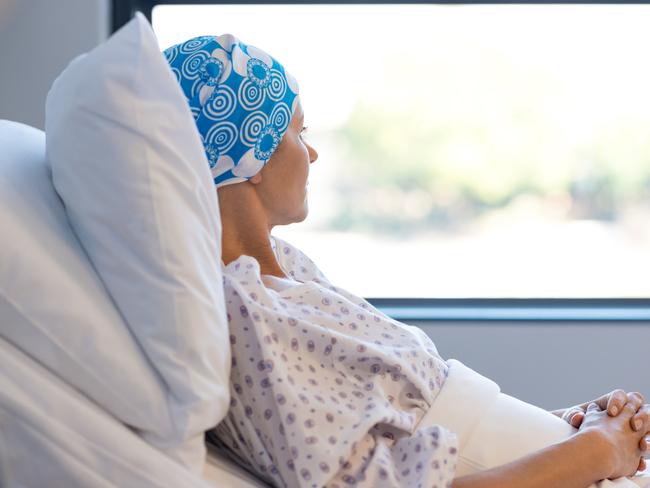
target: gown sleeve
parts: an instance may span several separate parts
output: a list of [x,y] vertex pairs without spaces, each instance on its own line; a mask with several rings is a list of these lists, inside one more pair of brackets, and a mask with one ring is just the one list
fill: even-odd
[[326,484],[326,488],[345,488],[353,486],[359,488],[393,488],[402,487],[443,488],[450,487],[454,476],[457,460],[457,439],[455,434],[440,426],[432,426],[395,441],[381,435],[380,431],[370,431],[354,446],[351,456],[342,465],[334,477]]

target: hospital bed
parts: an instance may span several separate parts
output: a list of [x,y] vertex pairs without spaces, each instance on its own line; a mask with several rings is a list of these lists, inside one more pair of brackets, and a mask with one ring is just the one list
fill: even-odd
[[[170,383],[163,383],[161,370],[124,309],[117,294],[110,292],[110,280],[93,257],[91,248],[74,229],[69,216],[73,205],[55,190],[52,164],[57,154],[46,154],[45,132],[13,121],[0,120],[0,385],[0,487],[187,487],[260,488],[268,485],[211,443],[203,444],[203,433],[220,421],[211,412],[213,406],[223,415],[228,406],[228,343],[218,344],[220,356],[214,361],[217,387],[207,382],[212,396],[192,398],[183,406],[181,395],[169,393]],[[58,86],[63,108],[73,105],[106,81],[107,94],[119,92],[120,76],[130,77],[132,69],[169,69],[144,18],[140,15],[112,44],[108,43],[75,64],[83,75],[96,76],[81,92],[61,81]],[[107,144],[130,155],[138,151],[124,149],[130,135],[144,148],[140,132],[124,129],[129,124],[113,118],[113,128],[126,131]],[[94,100],[117,106],[124,103],[125,115],[143,117],[144,109],[135,107],[123,92],[113,100],[103,94]],[[179,452],[179,446],[190,427],[198,432],[191,444],[199,450]],[[214,315],[214,333],[227,338],[225,314]],[[106,123],[110,110],[106,105],[90,118],[90,124]],[[103,68],[113,71],[114,78],[85,69],[93,59]],[[83,128],[71,129],[69,120],[63,124],[75,143],[84,138]],[[172,108],[182,106],[192,131],[191,116],[184,100],[171,97]],[[214,266],[217,274],[210,275],[202,262],[200,269],[216,283],[221,281],[217,262]],[[56,150],[57,133],[48,131],[48,150]],[[206,186],[211,178],[202,158],[194,163],[207,174]],[[208,406],[205,411],[186,415],[196,404]],[[179,90],[169,70],[166,86]],[[212,245],[221,234],[204,232]],[[191,366],[191,358],[181,358],[179,368]],[[74,104],[63,96],[66,88],[71,88]],[[180,141],[189,153],[194,141],[190,132],[190,143]],[[143,282],[138,293],[145,296],[149,288]],[[183,167],[186,176],[193,177],[193,167]],[[109,137],[110,130],[98,130],[100,137]],[[143,48],[148,48],[151,62],[147,63]],[[200,344],[209,336],[195,335]],[[144,314],[157,311],[142,306]],[[106,153],[98,149],[95,161]],[[180,128],[172,127],[174,135],[183,132]],[[183,323],[183,333],[193,328]],[[127,220],[137,221],[138,216],[129,215]],[[156,130],[154,120],[146,126]],[[169,286],[173,293],[185,293]]]
[[[0,429],[0,487],[161,486],[256,488],[269,486],[208,443],[208,453],[201,477],[193,474],[142,440],[138,435],[84,394],[61,378],[53,365],[44,366],[48,359],[34,351],[30,327],[21,311],[21,304],[7,298],[13,286],[25,276],[25,269],[12,269],[16,263],[38,262],[38,252],[56,247],[52,239],[38,241],[42,235],[35,234],[32,243],[24,243],[21,229],[48,224],[64,226],[65,222],[60,219],[62,208],[54,192],[45,159],[45,139],[42,131],[9,121],[0,121],[0,147],[4,148],[0,163],[0,285]],[[24,250],[23,256],[10,253],[20,241]],[[31,285],[36,293],[42,293],[42,285],[35,281]],[[74,309],[75,303],[60,303],[61,309]],[[52,317],[51,327],[56,329],[58,317]],[[29,222],[30,216],[41,216]],[[25,336],[18,340],[21,330]]]

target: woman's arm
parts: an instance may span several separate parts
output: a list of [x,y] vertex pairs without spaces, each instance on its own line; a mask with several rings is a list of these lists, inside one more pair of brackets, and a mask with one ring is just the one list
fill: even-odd
[[551,486],[555,488],[585,488],[593,483],[606,478],[616,478],[633,475],[637,470],[640,459],[649,449],[643,437],[650,431],[650,425],[644,424],[638,433],[630,427],[630,419],[637,413],[637,406],[632,402],[627,402],[618,416],[610,417],[606,411],[601,411],[596,403],[592,403],[588,406],[578,433],[557,444],[552,445],[504,465],[454,480],[452,488],[541,488]]
[[455,479],[451,488],[547,488],[551,486],[555,488],[586,488],[591,484],[607,477],[611,471],[611,467],[605,463],[607,449],[599,435],[592,432],[586,432],[580,435],[575,435],[560,443],[552,445],[504,465],[474,474]]

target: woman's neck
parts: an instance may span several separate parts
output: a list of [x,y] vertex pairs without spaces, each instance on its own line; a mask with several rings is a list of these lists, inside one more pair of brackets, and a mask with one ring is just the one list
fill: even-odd
[[279,265],[272,248],[270,240],[270,227],[265,211],[254,190],[247,182],[222,187],[218,191],[222,228],[222,261],[227,265],[242,255],[247,255],[253,257],[259,262],[261,275],[271,275],[285,278],[286,276]]

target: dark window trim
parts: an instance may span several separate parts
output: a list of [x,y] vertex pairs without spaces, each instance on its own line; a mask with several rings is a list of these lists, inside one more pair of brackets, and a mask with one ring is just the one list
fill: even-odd
[[650,3],[650,0],[634,0],[621,2],[609,1],[583,1],[579,0],[566,2],[549,0],[545,1],[525,1],[509,0],[496,2],[492,1],[476,1],[446,0],[440,1],[412,0],[406,1],[384,0],[357,0],[353,1],[335,0],[308,1],[304,0],[281,0],[277,1],[271,0],[112,0],[112,33],[118,29],[132,18],[136,11],[140,11],[151,21],[151,14],[154,6],[158,5],[173,4],[254,4],[264,5],[277,4],[397,4],[401,3],[406,4],[568,4],[610,4],[629,5]]
[[[650,299],[592,299],[517,299],[461,298],[457,299],[379,298],[368,298],[369,302],[388,315],[398,320],[421,321],[501,322],[505,321],[546,322],[650,322]],[[421,0],[402,2],[391,0],[367,0],[348,2],[342,1],[259,0],[112,0],[112,31],[114,32],[131,19],[136,11],[141,11],[150,21],[154,5],[175,4],[365,4],[387,4],[394,3],[417,4],[590,4],[650,4],[650,0],[618,2],[608,1],[574,1],[568,2],[546,1],[504,1],[500,2],[474,1],[441,1],[433,2]]]

